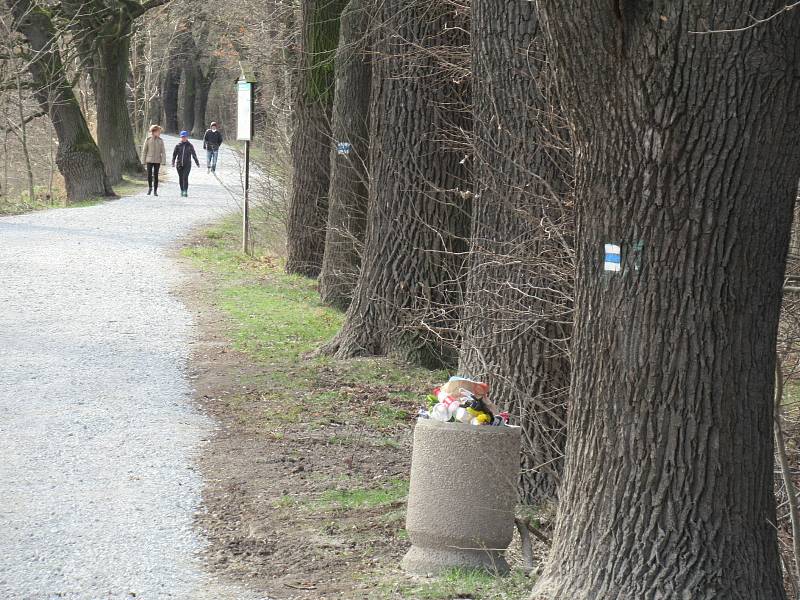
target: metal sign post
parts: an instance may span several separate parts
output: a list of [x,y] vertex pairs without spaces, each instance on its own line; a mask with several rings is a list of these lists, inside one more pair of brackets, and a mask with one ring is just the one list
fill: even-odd
[[244,188],[243,215],[243,253],[250,254],[249,235],[249,174],[250,152],[250,142],[248,139],[245,143],[245,165]]
[[245,161],[244,185],[242,249],[245,254],[250,254],[249,231],[249,177],[250,155],[250,143],[252,139],[254,98],[253,92],[254,78],[246,73],[246,69],[242,65],[242,75],[236,83],[237,87],[237,140],[245,141],[244,163]]

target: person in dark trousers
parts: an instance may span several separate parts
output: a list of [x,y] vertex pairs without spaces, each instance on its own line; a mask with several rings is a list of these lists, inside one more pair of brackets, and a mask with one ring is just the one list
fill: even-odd
[[203,147],[207,152],[207,166],[208,172],[215,172],[217,163],[217,158],[219,149],[223,141],[223,136],[219,130],[216,122],[212,122],[209,129],[205,133],[203,140]]
[[188,180],[191,167],[191,163],[192,159],[199,168],[199,162],[194,147],[188,140],[188,132],[184,130],[180,132],[180,141],[175,147],[172,158],[172,166],[177,168],[181,192],[181,197],[188,197]]
[[159,125],[152,125],[149,130],[150,136],[146,138],[142,148],[141,157],[141,161],[146,166],[148,181],[148,196],[153,192],[154,196],[158,196],[159,171],[161,166],[166,164],[166,154],[164,141],[160,138],[161,128]]

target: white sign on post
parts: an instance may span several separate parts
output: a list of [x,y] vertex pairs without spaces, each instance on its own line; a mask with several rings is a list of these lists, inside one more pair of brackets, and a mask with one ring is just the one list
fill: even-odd
[[245,81],[237,81],[237,140],[248,141],[252,140],[252,117],[251,113],[252,107],[252,83]]

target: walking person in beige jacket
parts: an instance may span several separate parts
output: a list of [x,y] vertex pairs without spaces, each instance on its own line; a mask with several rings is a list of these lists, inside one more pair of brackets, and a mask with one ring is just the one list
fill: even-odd
[[158,125],[152,125],[149,130],[151,135],[145,139],[142,149],[141,157],[142,163],[146,165],[148,180],[148,195],[153,192],[154,196],[158,196],[158,178],[160,166],[166,164],[166,154],[164,141],[160,138],[162,128]]

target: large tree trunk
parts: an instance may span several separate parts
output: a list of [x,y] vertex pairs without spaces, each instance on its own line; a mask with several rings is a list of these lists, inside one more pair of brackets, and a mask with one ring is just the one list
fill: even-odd
[[323,256],[327,215],[330,162],[330,121],[334,92],[333,61],[339,34],[339,18],[345,0],[302,0],[302,39],[300,64],[294,100],[294,128],[291,145],[292,165],[292,184],[287,219],[287,272],[312,277],[319,275]]
[[466,109],[468,86],[449,77],[438,61],[442,51],[467,44],[467,35],[449,5],[443,2],[384,0],[379,9],[380,30],[374,72],[370,194],[362,272],[342,329],[328,349],[342,358],[363,355],[394,354],[416,363],[433,366],[454,362],[454,347],[442,343],[439,334],[456,330],[461,297],[460,282],[469,224],[470,202],[459,193],[467,184],[468,169],[462,163],[463,156],[446,140],[451,129],[469,130],[471,120]]
[[320,293],[323,301],[344,311],[350,303],[358,276],[366,222],[368,187],[369,115],[370,107],[371,62],[366,41],[372,3],[368,0],[350,0],[342,15],[339,45],[335,62],[336,80],[332,122],[333,146],[340,143],[351,144],[347,152],[334,146],[331,151],[328,220],[322,269],[319,279]]
[[99,147],[109,181],[114,184],[122,180],[122,174],[137,175],[143,172],[134,138],[127,98],[127,89],[129,69],[130,24],[122,25],[122,31],[118,37],[101,39],[97,44],[92,76],[97,110],[97,138]]
[[[561,96],[573,117],[576,152],[577,261],[574,354],[565,472],[552,551],[533,598],[617,600],[671,598],[716,598],[730,600],[776,600],[784,597],[775,526],[772,435],[775,344],[785,261],[800,168],[800,77],[800,15],[790,12],[741,32],[696,34],[707,27],[731,30],[782,9],[784,2],[686,0],[675,2],[620,4],[597,0],[539,0],[540,16],[555,50]],[[608,243],[621,245],[621,262],[616,264],[613,250]]]
[[42,109],[48,112],[59,142],[56,157],[56,163],[65,181],[68,200],[72,202],[104,196],[114,196],[113,191],[106,176],[100,153],[92,137],[66,74],[57,45],[53,43],[56,33],[48,13],[33,6],[30,0],[7,0],[7,4],[14,18],[14,27],[27,39],[34,55],[27,65],[35,86],[35,96]]
[[459,373],[490,382],[493,397],[523,428],[523,459],[520,486],[522,500],[532,503],[554,497],[560,479],[566,419],[566,400],[569,383],[568,341],[570,333],[572,282],[572,212],[566,201],[572,172],[563,124],[549,101],[554,76],[546,67],[534,4],[515,0],[474,0],[472,4],[472,36],[475,166],[475,190],[470,261]]

